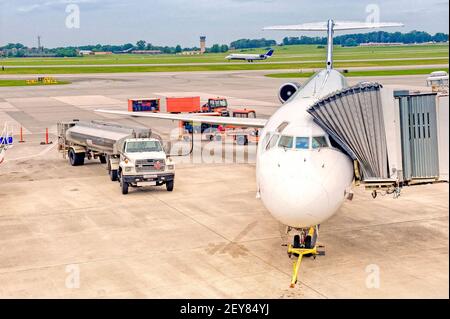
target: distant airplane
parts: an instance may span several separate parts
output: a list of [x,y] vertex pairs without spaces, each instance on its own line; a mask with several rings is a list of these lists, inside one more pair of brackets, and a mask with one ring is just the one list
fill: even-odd
[[225,59],[232,60],[243,60],[248,62],[252,62],[256,60],[265,60],[269,58],[273,55],[274,50],[272,49],[270,49],[267,53],[263,54],[232,54],[228,55]]
[[131,48],[121,51],[112,52],[115,54],[125,54],[133,52],[131,51],[134,50],[134,47],[131,47]]

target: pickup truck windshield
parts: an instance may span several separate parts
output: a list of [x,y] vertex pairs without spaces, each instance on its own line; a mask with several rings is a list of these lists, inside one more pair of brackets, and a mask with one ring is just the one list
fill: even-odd
[[128,153],[147,152],[159,152],[163,150],[159,141],[133,141],[131,142],[127,142],[126,145],[126,150],[124,150]]

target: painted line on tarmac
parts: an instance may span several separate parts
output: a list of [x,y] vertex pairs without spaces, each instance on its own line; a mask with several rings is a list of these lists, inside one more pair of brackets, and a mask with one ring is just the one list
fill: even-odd
[[27,156],[20,157],[12,159],[8,159],[4,161],[6,162],[4,163],[16,161],[29,159],[32,158],[39,157],[45,155],[57,145],[58,144],[51,144],[43,150],[37,154],[35,154]]

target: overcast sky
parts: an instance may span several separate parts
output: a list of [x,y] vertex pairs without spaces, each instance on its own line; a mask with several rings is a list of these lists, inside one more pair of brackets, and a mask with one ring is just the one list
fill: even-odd
[[[322,21],[332,18],[336,20],[352,20],[365,21],[368,15],[365,10],[369,4],[377,4],[380,9],[380,20],[388,22],[403,22],[406,27],[387,31],[401,31],[422,30],[430,33],[443,32],[447,33],[449,26],[449,0],[366,0],[222,0],[150,0],[146,1],[128,0],[0,0],[0,45],[12,42],[19,42],[29,46],[37,46],[37,34],[41,35],[43,44],[47,47],[90,44],[121,44],[142,39],[156,45],[174,45],[191,46],[198,45],[198,35],[206,35],[208,46],[214,43],[226,43],[241,38],[258,38],[263,37],[280,40],[285,36],[312,35],[308,33],[261,31],[262,27],[270,25],[300,23]],[[67,4],[77,4],[80,10],[80,28],[66,28]]]

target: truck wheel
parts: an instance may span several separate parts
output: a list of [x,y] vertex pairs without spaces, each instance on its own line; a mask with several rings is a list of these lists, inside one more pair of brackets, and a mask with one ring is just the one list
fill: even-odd
[[236,137],[236,141],[238,145],[246,145],[248,144],[248,140],[247,136],[243,135],[239,135]]
[[174,180],[166,182],[166,190],[170,192],[172,192],[174,188]]
[[79,166],[84,164],[85,153],[74,153],[76,152],[72,149],[70,149],[68,155],[70,164],[73,166]]
[[129,186],[129,184],[128,183],[121,180],[121,184],[120,182],[122,194],[124,195],[128,194]]
[[102,164],[106,164],[107,161],[105,156],[103,155],[101,155],[100,154],[99,159]]
[[116,170],[110,170],[110,173],[109,171],[111,181],[117,181],[118,179],[118,171]]

